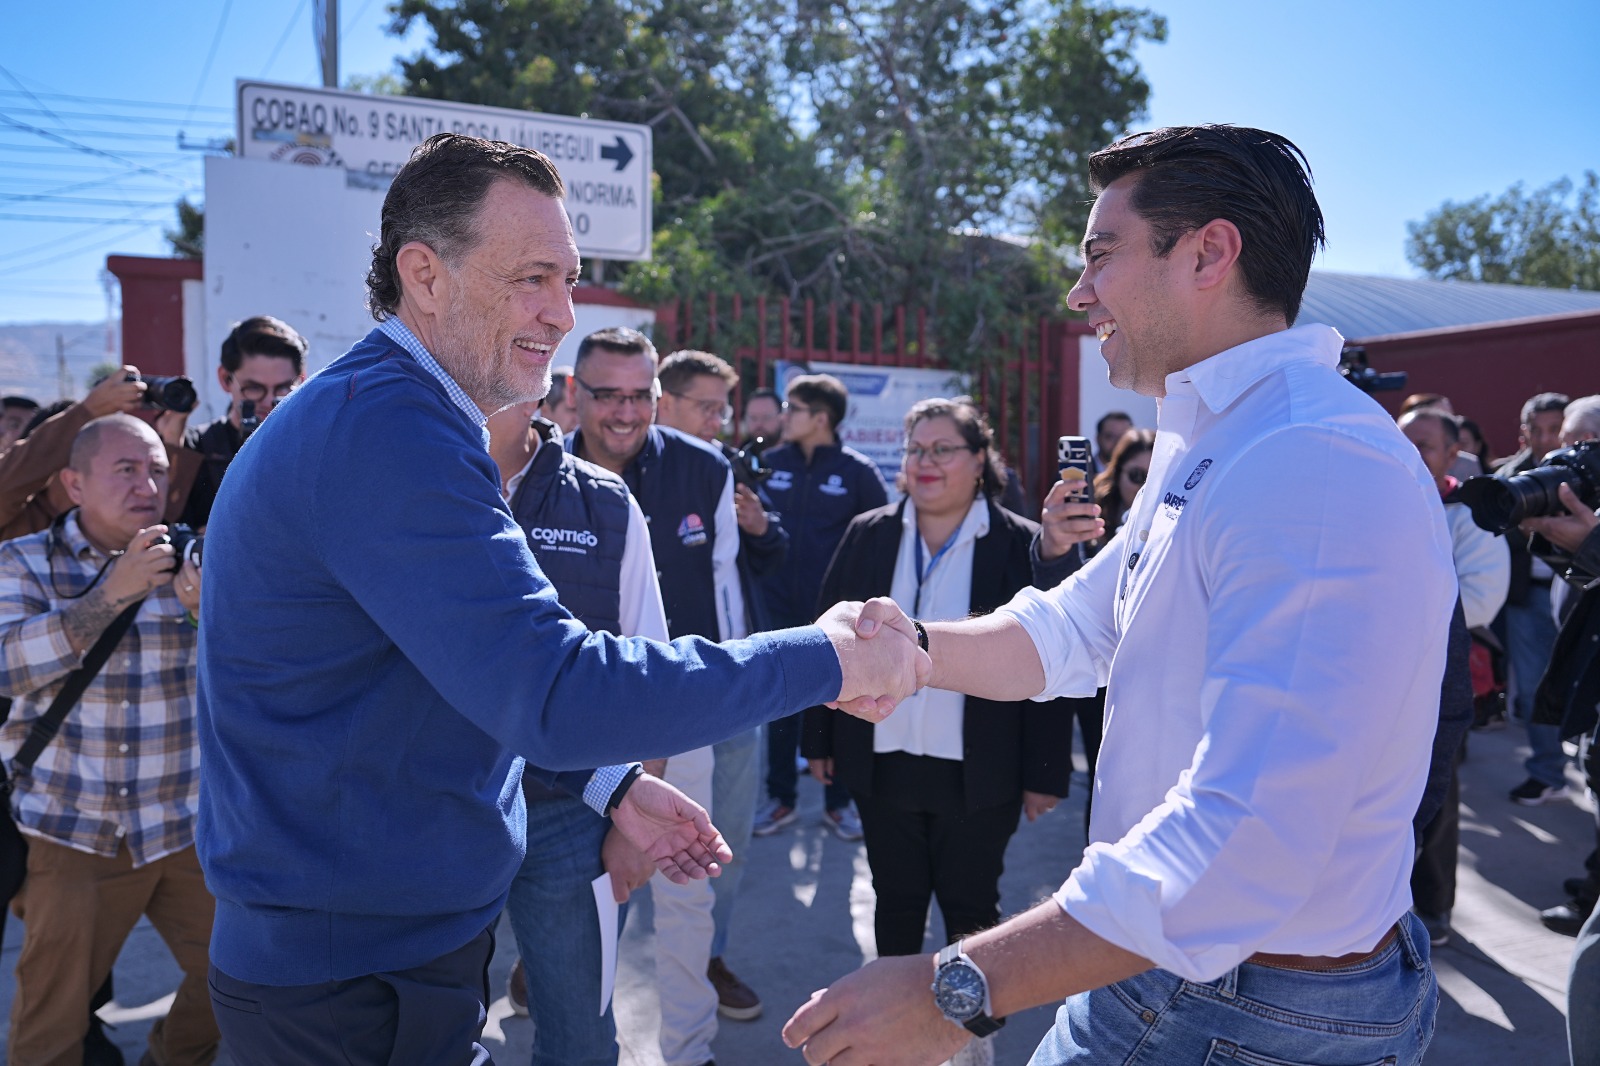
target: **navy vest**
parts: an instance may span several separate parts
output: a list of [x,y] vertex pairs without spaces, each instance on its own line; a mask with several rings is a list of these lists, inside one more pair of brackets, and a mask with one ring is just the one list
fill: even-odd
[[[718,505],[732,471],[727,461],[717,452],[697,440],[665,427],[651,426],[642,449],[624,473],[624,479],[648,520],[653,551],[671,638],[697,634],[715,640],[719,638],[713,559]],[[581,429],[568,438],[569,450],[582,453]]]
[[[628,490],[620,478],[561,449],[557,427],[539,419],[532,426],[545,439],[510,502],[512,514],[525,534],[542,571],[557,591],[561,604],[590,629],[618,633],[620,628],[620,573],[628,529]],[[549,788],[525,774],[522,788],[529,803],[566,796],[564,792]]]

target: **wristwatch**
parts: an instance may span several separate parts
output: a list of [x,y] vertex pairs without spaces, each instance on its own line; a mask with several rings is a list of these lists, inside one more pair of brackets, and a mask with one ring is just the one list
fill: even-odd
[[988,1036],[1004,1026],[1006,1019],[996,1019],[989,1014],[990,1003],[987,979],[981,970],[962,950],[962,940],[944,947],[937,957],[935,979],[931,987],[936,1004],[947,1019],[964,1027],[978,1037]]

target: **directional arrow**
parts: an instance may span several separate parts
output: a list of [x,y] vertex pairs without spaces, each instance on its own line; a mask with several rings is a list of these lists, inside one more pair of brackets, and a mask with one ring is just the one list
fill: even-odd
[[615,172],[620,172],[624,170],[632,159],[634,155],[622,137],[617,135],[615,145],[601,148],[600,153],[601,158],[615,161]]

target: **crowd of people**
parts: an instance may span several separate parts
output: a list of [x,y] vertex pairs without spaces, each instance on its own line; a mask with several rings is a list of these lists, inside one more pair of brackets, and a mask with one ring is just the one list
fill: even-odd
[[[11,907],[25,925],[8,1041],[13,1065],[121,1062],[92,1012],[110,999],[113,962],[138,918],[149,917],[185,975],[143,1061],[165,1066],[210,1063],[226,1038],[240,1062],[358,1061],[477,1062],[491,930],[505,912],[521,953],[505,995],[534,1021],[535,1066],[616,1064],[616,1027],[602,990],[602,929],[591,883],[609,873],[619,929],[633,891],[652,885],[661,1056],[668,1066],[710,1066],[719,1021],[761,1017],[762,994],[739,977],[736,911],[748,841],[795,825],[805,769],[823,790],[826,829],[864,847],[876,895],[876,964],[815,997],[784,1030],[809,1061],[992,1063],[992,1032],[1020,1007],[1071,996],[1035,1062],[1084,1062],[1149,1037],[1154,1017],[1105,1023],[1109,994],[1180,1011],[1178,985],[1262,997],[1289,1013],[1325,1006],[1306,973],[1359,974],[1349,1027],[1370,1004],[1415,1003],[1406,1031],[1356,1044],[1351,1060],[1418,1061],[1437,1004],[1426,952],[1449,939],[1460,822],[1453,771],[1469,729],[1526,728],[1528,779],[1506,801],[1533,806],[1569,798],[1565,741],[1595,734],[1597,502],[1577,498],[1498,537],[1475,524],[1460,487],[1472,475],[1524,475],[1553,450],[1600,438],[1600,397],[1532,396],[1507,459],[1440,394],[1411,396],[1395,424],[1336,375],[1337,334],[1292,323],[1322,223],[1293,146],[1270,134],[1208,126],[1131,138],[1098,154],[1086,271],[1072,297],[1101,335],[1114,384],[1166,398],[1155,429],[1111,411],[1096,424],[1093,500],[1076,501],[1064,483],[1019,504],[982,408],[967,397],[927,397],[909,408],[893,493],[875,463],[841,443],[851,397],[838,378],[811,373],[745,392],[737,368],[711,351],[659,352],[643,332],[609,327],[580,338],[570,368],[552,372],[578,266],[553,166],[536,152],[448,135],[429,139],[394,182],[367,286],[377,329],[308,382],[306,342],[291,324],[263,314],[230,331],[216,367],[228,412],[204,428],[151,406],[135,365],[52,407],[7,396],[0,428],[0,739],[26,872]],[[1076,721],[1090,772],[1086,860],[1053,900],[1002,924],[998,884],[1011,835],[1068,795]],[[1127,279],[1176,254],[1194,269],[1165,285],[1188,330],[1151,348]],[[1396,518],[1395,542],[1376,554],[1362,548],[1323,502],[1355,484]],[[1600,896],[1598,844],[1542,921],[1577,937]],[[1282,218],[1274,226],[1183,199],[1225,170]],[[1315,649],[1358,629],[1371,659],[1348,671]],[[1251,1023],[1229,1039],[1280,1058],[1293,1039]],[[949,947],[917,962],[933,902]],[[1306,779],[1342,782],[1310,807],[1294,798]],[[1260,480],[1287,487],[1267,511]]]

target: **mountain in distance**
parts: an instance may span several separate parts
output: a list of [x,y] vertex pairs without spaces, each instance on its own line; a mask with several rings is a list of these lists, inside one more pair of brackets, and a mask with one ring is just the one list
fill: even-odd
[[[89,387],[91,370],[104,363],[121,364],[121,322],[111,323],[111,353],[107,353],[106,324],[87,322],[39,322],[32,323],[0,324],[0,395],[22,394],[46,404],[61,398],[81,399]],[[66,366],[66,392],[62,387],[58,356],[58,338]]]

